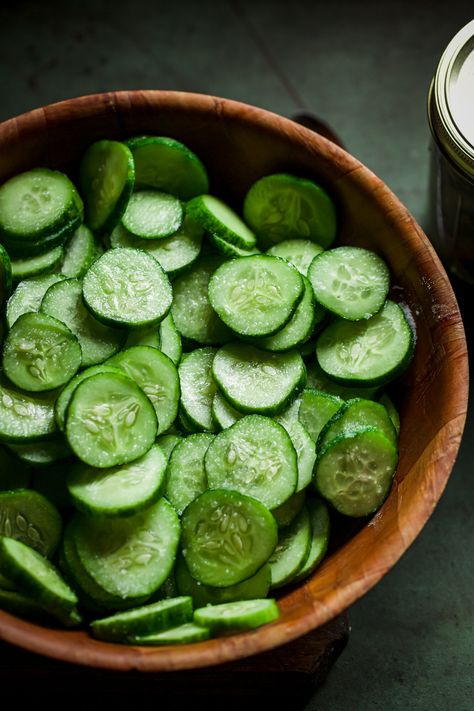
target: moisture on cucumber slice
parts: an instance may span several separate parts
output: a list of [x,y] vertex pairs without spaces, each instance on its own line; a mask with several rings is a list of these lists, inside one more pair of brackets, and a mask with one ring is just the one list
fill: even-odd
[[4,381],[0,381],[0,440],[7,442],[17,442],[36,441],[54,434],[56,428],[54,414],[54,403],[57,392],[38,394],[34,397],[15,389]]
[[211,195],[205,194],[194,198],[187,204],[187,211],[196,222],[206,231],[242,249],[251,250],[256,244],[256,236],[236,212],[220,199]]
[[255,498],[260,501],[269,509],[277,508],[295,492],[298,475],[296,452],[289,436],[283,427],[269,418],[258,415],[250,415],[243,418],[227,429],[218,434],[210,445],[205,458],[205,467],[210,488],[231,489]]
[[20,591],[32,597],[42,608],[68,626],[73,626],[78,623],[77,615],[71,615],[75,610],[78,599],[73,590],[68,586],[54,566],[38,552],[18,540],[7,537],[0,537],[0,570],[17,585]]
[[212,375],[212,367],[216,351],[214,348],[208,347],[195,350],[183,357],[178,368],[181,390],[181,403],[185,416],[189,419],[191,427],[211,432],[215,430],[211,409],[216,387]]
[[157,433],[157,420],[155,411],[151,402],[141,389],[125,374],[102,372],[88,378],[78,385],[73,394],[66,413],[66,435],[70,446],[79,459],[94,467],[105,468],[127,463],[145,454],[153,444]]
[[208,290],[210,303],[218,315],[227,326],[244,337],[260,337],[271,336],[284,327],[293,315],[304,294],[304,283],[298,271],[287,262],[279,258],[266,255],[255,255],[247,257],[234,259],[226,262],[215,271],[210,280]]
[[306,496],[306,490],[301,490],[291,496],[288,500],[272,511],[273,514],[277,522],[279,528],[285,527],[291,524],[294,519],[299,513],[305,504]]
[[61,274],[68,278],[79,278],[83,277],[95,259],[99,256],[97,253],[97,245],[90,229],[85,225],[80,225],[73,233],[64,246],[64,254],[60,270]]
[[42,313],[26,313],[18,318],[8,333],[3,350],[3,370],[12,383],[18,387],[33,392],[41,392],[55,389],[63,385],[72,378],[82,364],[81,347],[76,337],[66,325],[57,319]]
[[214,256],[209,256],[198,260],[187,273],[180,276],[173,282],[173,301],[171,312],[178,332],[184,337],[205,345],[221,344],[227,341],[232,337],[231,332],[214,311],[209,301],[208,292],[209,281],[213,273],[222,263],[222,258]]
[[169,460],[173,451],[178,444],[183,441],[184,438],[180,435],[171,433],[161,435],[156,438],[156,444],[159,446],[167,460]]
[[82,204],[74,186],[67,176],[60,172],[42,168],[36,168],[11,178],[0,187],[0,234],[3,239],[16,241],[27,245],[31,242],[43,239],[76,218],[81,216]]
[[211,634],[208,628],[189,622],[166,630],[158,633],[130,638],[130,642],[134,644],[148,646],[170,645],[181,644],[189,644],[198,642],[209,639]]
[[0,306],[3,306],[11,291],[12,283],[12,267],[10,258],[8,253],[2,245],[0,245]]
[[328,376],[343,383],[359,385],[373,385],[386,383],[398,375],[410,362],[414,349],[414,339],[412,330],[401,307],[392,301],[386,301],[382,309],[368,320],[354,322],[339,318],[326,327],[317,340],[316,353],[319,364]]
[[308,555],[303,565],[292,581],[293,583],[298,582],[304,579],[314,571],[326,554],[329,539],[330,525],[329,513],[326,505],[320,498],[308,498],[306,504],[310,519],[311,529],[311,543]]
[[343,318],[351,320],[368,319],[380,310],[384,303],[388,293],[390,282],[390,274],[387,266],[383,260],[372,251],[358,247],[348,246],[342,246],[322,253],[313,260],[309,269],[308,276],[311,282],[316,300],[331,312]]
[[229,427],[244,416],[243,413],[239,412],[227,402],[222,394],[218,390],[215,394],[213,399],[211,408],[213,420],[219,430],[223,430]]
[[160,350],[161,345],[160,330],[161,323],[139,329],[133,329],[129,331],[124,347],[126,349],[127,349],[133,346],[149,346]]
[[274,599],[253,599],[208,606],[194,610],[194,621],[198,624],[208,627],[214,633],[243,631],[256,628],[278,619],[280,615],[278,605]]
[[305,563],[309,553],[311,545],[311,531],[310,518],[307,509],[304,507],[290,525],[280,530],[277,545],[269,561],[271,573],[271,589],[280,587],[291,582]]
[[140,250],[123,248],[107,251],[92,265],[84,277],[83,288],[84,302],[95,318],[113,326],[135,328],[157,323],[165,317],[170,309],[173,297],[171,285],[168,278],[159,263],[147,253]]
[[125,211],[134,186],[135,174],[133,157],[129,148],[121,142],[108,140],[100,140],[89,146],[82,158],[79,170],[79,186],[85,202],[85,222],[90,229],[99,234],[110,232],[121,219]]
[[88,367],[102,362],[116,353],[123,345],[125,338],[125,334],[119,330],[108,327],[96,320],[85,307],[82,298],[82,282],[78,279],[66,279],[50,286],[42,301],[40,311],[59,320],[67,326],[77,338],[81,347],[82,355],[82,367]]
[[78,509],[93,516],[130,516],[149,506],[160,498],[164,487],[167,461],[165,456],[156,444],[145,455],[125,465],[104,469],[98,469],[81,463],[77,463],[71,467],[67,474],[67,485],[73,502]]
[[[308,377],[307,384],[308,388],[317,390],[337,397],[343,400],[347,400],[357,397],[362,397],[366,399],[375,399],[380,386],[356,386],[339,383],[333,380],[324,373],[317,360],[314,359],[307,367],[307,373]],[[316,347],[314,343],[313,353]]]
[[182,551],[189,571],[193,578],[206,585],[223,588],[239,583],[251,577],[267,562],[277,543],[277,526],[274,518],[265,506],[255,499],[235,491],[215,489],[204,492],[185,509],[182,519]]
[[214,234],[210,233],[208,234],[210,242],[216,247],[218,252],[228,257],[234,258],[239,257],[249,256],[260,253],[260,251],[256,246],[248,249],[244,249]]
[[207,478],[204,466],[204,457],[215,436],[211,434],[200,433],[191,435],[182,440],[173,450],[168,466],[165,496],[175,509],[180,516],[188,504],[207,489]]
[[327,444],[319,454],[315,469],[315,485],[320,494],[326,499],[341,513],[348,516],[357,517],[367,516],[375,511],[381,506],[389,491],[398,460],[398,453],[396,448],[383,433],[373,428],[367,428],[345,435],[340,435]]
[[290,262],[304,276],[308,276],[308,270],[313,259],[323,251],[323,248],[318,244],[309,240],[303,239],[289,239],[278,243],[268,249],[267,254],[283,258]]
[[35,467],[46,467],[58,461],[66,459],[72,455],[71,450],[63,438],[58,438],[43,440],[36,442],[31,442],[12,444],[8,445],[9,449],[22,461]]
[[181,359],[182,353],[182,346],[181,337],[176,327],[172,314],[170,313],[159,323],[160,350],[172,360],[175,365],[178,365]]
[[181,201],[173,195],[154,190],[140,190],[131,196],[122,219],[123,226],[134,236],[145,240],[149,239],[153,240],[168,237],[175,234],[182,225],[184,215]]
[[11,328],[17,319],[24,313],[37,312],[41,305],[42,300],[47,290],[54,284],[65,278],[61,275],[57,274],[50,274],[34,278],[30,278],[19,283],[7,303],[6,310],[6,321],[8,328]]
[[305,388],[301,394],[298,414],[298,418],[316,444],[321,431],[328,421],[339,411],[343,404],[343,400],[336,396],[311,388]]
[[61,534],[61,518],[55,506],[43,495],[31,489],[19,489],[12,491],[0,492],[0,535],[11,537],[30,546],[46,557],[51,557],[57,548]]
[[291,411],[295,408],[290,407],[274,419],[283,426],[289,435],[297,455],[298,473],[296,492],[303,490],[310,484],[312,477],[313,469],[316,459],[316,445],[307,431],[298,419],[297,407],[294,412]]
[[173,138],[154,136],[141,136],[128,139],[127,144],[132,152],[135,164],[136,184],[138,188],[155,188],[176,195],[182,200],[188,201],[193,197],[207,192],[209,188],[208,176],[205,167],[197,156],[186,146]]
[[64,252],[63,247],[57,246],[42,254],[24,258],[13,259],[11,263],[12,278],[17,281],[47,273],[54,271],[62,261]]
[[397,436],[400,432],[400,417],[398,412],[392,400],[387,393],[383,393],[379,398],[379,402],[385,407],[395,429]]
[[306,371],[303,360],[297,351],[290,351],[283,353],[270,353],[246,344],[235,342],[218,349],[212,365],[212,373],[215,381],[227,400],[237,409],[242,412],[257,412],[263,414],[272,414],[280,412],[305,383]]
[[325,425],[320,434],[317,443],[318,449],[324,448],[331,440],[340,435],[365,427],[374,427],[384,434],[396,447],[397,443],[397,434],[392,422],[384,406],[380,403],[360,398],[345,401],[341,407]]
[[251,577],[238,584],[220,588],[204,585],[193,578],[189,571],[182,555],[178,555],[175,567],[175,573],[176,583],[179,593],[183,595],[191,595],[195,608],[211,604],[217,604],[242,600],[266,597],[270,588],[270,570],[268,564],[264,565]]
[[173,567],[180,536],[180,523],[177,515],[169,503],[163,497],[155,504],[131,517],[113,519],[78,517],[74,533],[74,538],[78,555],[86,570],[100,586],[110,594],[124,599],[148,595],[156,591],[168,577]]
[[335,206],[325,190],[313,181],[282,173],[265,176],[253,184],[245,197],[243,210],[244,218],[264,245],[269,247],[276,243],[289,239],[308,239],[315,242],[325,248],[329,247],[335,239],[337,226]]

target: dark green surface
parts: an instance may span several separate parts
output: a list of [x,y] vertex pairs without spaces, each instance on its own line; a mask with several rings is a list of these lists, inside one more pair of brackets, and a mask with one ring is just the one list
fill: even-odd
[[[0,8],[0,86],[2,90],[0,120],[49,102],[96,91],[125,88],[165,88],[211,93],[252,103],[288,116],[301,109],[316,113],[334,126],[350,151],[389,184],[425,228],[427,224],[427,192],[429,133],[426,118],[426,93],[438,58],[450,37],[473,16],[472,1],[428,2],[288,2],[271,1],[235,2],[164,2],[149,0],[102,2],[88,0],[78,4],[59,2],[7,2]],[[467,711],[472,708],[474,643],[472,611],[474,520],[471,464],[474,454],[471,417],[458,461],[442,500],[422,534],[394,570],[373,590],[351,609],[352,637],[326,683],[307,705],[308,711],[445,710]],[[461,301],[469,302],[470,292]]]

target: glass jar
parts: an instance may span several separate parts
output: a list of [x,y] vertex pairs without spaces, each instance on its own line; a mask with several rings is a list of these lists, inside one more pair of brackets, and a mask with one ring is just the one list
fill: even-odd
[[428,103],[428,114],[433,140],[431,182],[433,215],[434,219],[433,243],[441,258],[449,269],[459,277],[474,284],[474,20],[463,28],[451,41],[442,55],[430,88]]

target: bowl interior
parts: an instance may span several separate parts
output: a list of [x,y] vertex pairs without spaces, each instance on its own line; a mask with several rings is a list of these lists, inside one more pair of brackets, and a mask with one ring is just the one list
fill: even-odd
[[426,237],[399,201],[380,180],[346,152],[316,134],[279,116],[236,102],[200,95],[172,92],[145,91],[95,95],[46,107],[0,125],[0,181],[31,167],[44,166],[65,170],[74,178],[81,152],[98,138],[122,138],[142,134],[168,135],[184,142],[199,155],[210,172],[211,190],[239,209],[249,185],[265,174],[285,171],[315,179],[328,189],[338,205],[340,220],[339,242],[368,247],[378,252],[391,267],[393,297],[409,306],[418,338],[414,361],[392,392],[401,414],[400,458],[395,484],[383,507],[371,520],[338,522],[328,557],[308,581],[284,592],[280,599],[282,614],[280,621],[249,633],[181,647],[165,648],[134,648],[97,642],[84,633],[42,628],[0,611],[0,637],[34,651],[83,664],[120,669],[166,670],[210,665],[260,652],[291,640],[331,619],[368,590],[393,566],[427,521],[444,488],[456,456],[465,420],[468,384],[467,357],[462,322],[449,281]]

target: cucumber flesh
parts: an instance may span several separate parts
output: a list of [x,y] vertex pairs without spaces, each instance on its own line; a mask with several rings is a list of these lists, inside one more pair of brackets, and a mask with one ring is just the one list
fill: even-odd
[[197,609],[194,613],[194,621],[198,624],[208,627],[212,633],[243,631],[256,628],[278,619],[280,614],[276,601],[272,599],[254,599],[220,604]]
[[323,248],[316,243],[309,240],[301,239],[288,239],[276,244],[267,251],[267,254],[283,258],[290,262],[304,276],[308,276],[308,271],[311,263],[316,256],[323,252]]
[[311,543],[309,552],[305,562],[291,582],[295,582],[303,580],[311,574],[318,566],[326,553],[328,545],[330,529],[330,522],[329,513],[326,505],[320,498],[308,498],[306,505],[309,513],[311,528]]
[[327,423],[321,432],[317,444],[318,448],[321,449],[333,439],[341,434],[345,434],[362,427],[374,427],[380,431],[396,446],[398,437],[392,422],[384,406],[380,403],[359,398],[347,401]]
[[249,250],[256,246],[256,236],[236,212],[220,199],[214,196],[206,194],[194,198],[187,204],[187,212],[204,230],[215,235],[229,243],[234,244],[239,248]]
[[209,629],[200,625],[190,622],[169,629],[162,632],[149,635],[130,638],[130,642],[134,644],[148,646],[185,644],[189,644],[202,641],[209,639],[211,633]]
[[188,504],[207,489],[207,477],[204,465],[204,457],[215,436],[209,434],[193,434],[179,442],[172,452],[168,466],[165,496],[175,509],[180,516]]
[[291,582],[305,563],[309,553],[311,545],[311,528],[309,515],[307,509],[304,507],[298,515],[289,526],[280,530],[278,542],[274,552],[270,558],[269,562],[271,573],[271,589],[275,589]]
[[54,505],[44,496],[38,492],[30,489],[21,489],[13,491],[0,492],[0,535],[13,538],[33,548],[45,557],[52,557],[59,543],[62,525],[60,516]]
[[153,190],[140,190],[131,196],[121,222],[127,230],[135,236],[144,239],[158,239],[174,235],[182,225],[184,215],[181,203],[177,198],[169,194]]

